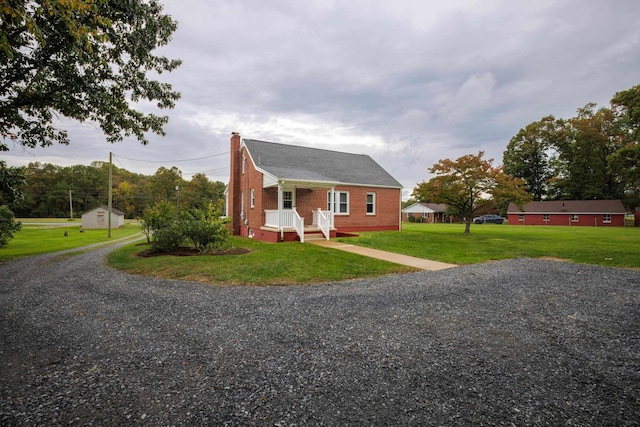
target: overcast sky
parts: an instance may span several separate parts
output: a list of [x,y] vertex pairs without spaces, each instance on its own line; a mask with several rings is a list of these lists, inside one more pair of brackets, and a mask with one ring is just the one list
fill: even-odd
[[640,84],[640,0],[501,1],[349,0],[162,0],[166,10],[180,25],[170,45],[160,51],[167,56],[184,60],[179,70],[160,76],[183,94],[175,109],[167,112],[170,117],[166,137],[150,136],[150,145],[143,146],[133,139],[110,146],[97,127],[65,122],[72,139],[70,146],[28,149],[10,143],[11,151],[1,155],[11,166],[36,161],[60,165],[89,164],[94,160],[107,161],[112,150],[116,167],[151,175],[161,166],[177,166],[188,181],[196,172],[205,172],[211,180],[229,181],[229,137],[233,130],[248,138],[370,155],[407,188],[407,195],[419,182],[429,179],[428,168],[439,160],[483,151],[499,165],[508,141],[524,126],[549,114],[567,119],[589,101],[605,107],[616,92]]

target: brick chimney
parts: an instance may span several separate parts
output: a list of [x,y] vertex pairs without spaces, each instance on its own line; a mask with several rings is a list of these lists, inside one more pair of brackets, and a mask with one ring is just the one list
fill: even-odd
[[229,206],[228,210],[229,214],[232,218],[232,235],[240,235],[241,215],[241,204],[240,200],[241,196],[241,158],[240,151],[241,137],[238,132],[232,132],[230,143],[230,176],[228,194],[228,200]]

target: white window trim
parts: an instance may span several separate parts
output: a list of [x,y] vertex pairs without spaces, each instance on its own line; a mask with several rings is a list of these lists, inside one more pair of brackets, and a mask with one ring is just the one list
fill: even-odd
[[255,191],[252,187],[250,190],[250,208],[254,208],[255,206]]
[[[334,191],[336,201],[331,201],[331,193],[329,190],[328,195],[328,200],[329,210],[333,210],[334,215],[350,215],[350,191]],[[341,194],[346,194],[346,212],[340,212],[340,206]],[[338,203],[335,202],[338,201]]]
[[611,223],[611,214],[603,214],[603,223]]
[[368,196],[372,195],[372,199],[373,211],[371,212],[366,211],[366,215],[368,215],[372,216],[376,215],[376,193],[374,192],[368,192],[366,193],[365,204],[365,210],[367,210],[369,204],[368,200]]
[[519,215],[518,218],[519,221],[524,221],[524,219],[525,215],[523,214],[517,214]]
[[[287,190],[283,189],[282,194],[283,211],[285,209],[293,209],[295,206],[295,191],[293,190]],[[290,208],[286,208],[285,205],[285,201],[286,201],[285,197],[285,193],[291,193],[291,206]]]
[[550,220],[550,215],[548,214],[543,214],[543,221],[545,222],[549,222]]
[[570,219],[571,222],[578,222],[579,220],[579,215],[577,214],[571,214]]

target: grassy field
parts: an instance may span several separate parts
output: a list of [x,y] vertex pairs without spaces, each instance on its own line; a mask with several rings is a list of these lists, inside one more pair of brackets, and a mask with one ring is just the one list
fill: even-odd
[[494,260],[522,257],[538,258],[543,257],[556,258],[573,262],[629,268],[640,268],[640,228],[630,227],[571,227],[549,226],[521,226],[489,224],[472,225],[470,235],[463,235],[464,224],[423,224],[409,223],[404,225],[401,233],[391,232],[360,233],[360,237],[337,239],[354,244],[455,264],[468,264]]
[[[640,228],[600,227],[547,227],[496,225],[492,224],[472,225],[471,235],[463,235],[464,224],[404,224],[402,232],[382,232],[360,233],[359,237],[337,239],[343,242],[455,264],[469,264],[516,257],[551,258],[575,262],[617,267],[640,269]],[[143,258],[134,255],[147,248],[138,242],[125,245],[109,254],[108,263],[116,268],[136,274],[222,284],[279,285],[326,282],[416,271],[411,268],[309,244],[289,243],[272,244],[233,236],[232,242],[237,247],[250,249],[247,254],[185,257],[164,256]],[[79,224],[61,227],[25,224],[8,245],[0,248],[0,261],[99,243],[105,243],[140,232],[134,224],[112,230],[112,239],[107,238],[106,230],[87,230],[81,234]]]
[[238,255],[209,255],[186,257],[164,256],[145,258],[137,258],[134,254],[147,248],[138,244],[129,244],[110,253],[107,261],[111,266],[132,273],[167,278],[222,284],[277,285],[331,282],[390,274],[404,273],[417,270],[412,268],[314,245],[289,242],[275,244],[237,237],[232,237],[233,246],[249,249],[249,253]]
[[[117,239],[139,233],[141,229],[136,225],[126,225],[121,228],[112,229],[111,238],[107,238],[107,230],[87,230],[80,232],[80,221],[69,222],[68,226],[58,226],[53,223],[66,223],[67,219],[50,220],[46,221],[31,219],[23,222],[21,231],[15,233],[14,238],[9,241],[8,245],[0,247],[0,262],[28,256],[76,248],[99,243],[108,243]],[[38,225],[46,222],[52,225]]]

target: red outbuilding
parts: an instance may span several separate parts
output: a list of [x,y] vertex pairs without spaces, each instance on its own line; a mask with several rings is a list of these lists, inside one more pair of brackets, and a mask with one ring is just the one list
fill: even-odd
[[556,201],[533,201],[525,205],[521,209],[514,203],[510,203],[508,207],[508,224],[513,225],[550,225],[573,226],[624,226],[625,210],[620,200],[560,200]]

